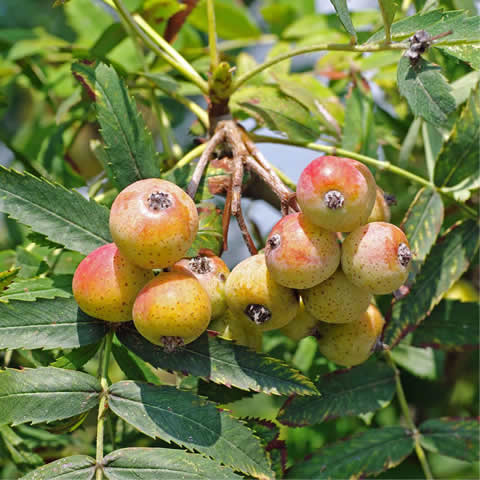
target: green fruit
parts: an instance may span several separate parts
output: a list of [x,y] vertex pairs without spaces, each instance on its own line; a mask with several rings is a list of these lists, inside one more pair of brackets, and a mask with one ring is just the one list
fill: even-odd
[[319,321],[308,312],[305,307],[302,298],[300,298],[299,307],[298,312],[294,319],[285,326],[280,329],[282,333],[294,341],[298,341],[308,336],[315,335],[316,331],[316,326]]

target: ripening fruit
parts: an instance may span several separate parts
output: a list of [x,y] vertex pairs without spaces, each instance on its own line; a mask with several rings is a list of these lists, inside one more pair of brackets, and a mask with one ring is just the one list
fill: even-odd
[[167,352],[187,344],[199,337],[206,329],[211,317],[211,309],[210,300],[207,293],[196,278],[189,274],[177,272],[161,272],[141,290],[135,301],[132,313],[135,326],[142,336],[154,344],[163,346]]
[[367,223],[376,222],[390,222],[391,216],[390,205],[395,201],[391,195],[387,195],[381,188],[377,186],[376,193],[376,200],[373,208],[367,221]]
[[225,294],[225,284],[230,271],[221,258],[215,255],[209,255],[203,254],[189,259],[185,258],[177,262],[171,267],[170,271],[177,271],[194,275],[207,292],[210,298],[212,310],[212,320],[219,317],[227,310],[227,304]]
[[301,213],[295,213],[283,217],[273,228],[266,243],[265,256],[268,269],[275,281],[286,287],[300,289],[306,289],[323,281],[333,274],[339,265],[341,252],[339,243],[335,234],[313,224]]
[[227,280],[225,289],[228,306],[234,314],[243,316],[264,331],[280,328],[287,324],[295,317],[298,307],[298,300],[294,291],[275,282],[266,265],[264,254],[258,254],[247,258],[235,266]]
[[298,341],[306,337],[316,334],[316,326],[319,321],[310,314],[306,309],[302,298],[300,298],[299,307],[298,312],[294,319],[285,326],[280,329],[282,333],[294,341]]
[[100,138],[97,127],[96,129],[94,125],[95,124],[87,123],[80,128],[68,150],[66,153],[66,158],[73,168],[75,170],[83,177],[88,180],[98,174],[102,171],[102,166],[92,150],[90,144],[91,140],[96,140]]
[[262,351],[262,331],[251,321],[242,315],[236,315],[229,309],[227,309],[222,317],[210,324],[209,329],[218,331],[221,337],[231,340],[240,345],[248,347],[258,352]]
[[133,264],[122,255],[113,242],[96,249],[83,259],[76,269],[73,279],[72,288],[75,299],[82,310],[93,317],[112,322],[123,322],[132,320],[132,308],[136,297],[141,288],[154,277],[153,272],[141,268]]
[[357,227],[366,223],[375,202],[376,194],[376,183],[369,169],[364,165],[352,159],[330,156],[323,156],[314,160],[302,171],[297,186],[297,196],[298,202],[305,216],[316,225],[333,232],[350,232]]
[[356,321],[340,325],[328,324],[320,322],[317,326],[317,338],[319,350],[327,359],[339,365],[348,367],[360,364],[367,360],[371,354],[376,343],[382,332],[385,321],[379,311],[374,305],[370,305],[365,313],[360,316]]
[[372,222],[356,229],[347,236],[342,245],[342,253],[341,262],[343,271],[351,282],[360,287],[368,289],[375,294],[386,294],[391,293],[400,287],[406,280],[408,276],[409,266],[412,256],[407,239],[402,230],[392,224],[383,222]]
[[317,319],[323,322],[332,323],[349,323],[359,318],[367,309],[372,299],[372,295],[369,290],[357,286],[350,282],[340,268],[332,276],[323,282],[309,289],[302,291],[302,297],[306,310]]
[[475,287],[474,287],[472,283],[465,279],[461,279],[452,285],[452,286],[447,292],[444,297],[445,299],[454,300],[458,300],[462,302],[479,302],[479,294]]
[[113,203],[110,215],[110,229],[112,236],[120,251],[135,264],[145,268],[165,268],[172,265],[184,256],[192,244],[198,229],[198,217],[197,210],[193,201],[185,192],[176,185],[165,180],[152,178],[135,182],[122,190]]

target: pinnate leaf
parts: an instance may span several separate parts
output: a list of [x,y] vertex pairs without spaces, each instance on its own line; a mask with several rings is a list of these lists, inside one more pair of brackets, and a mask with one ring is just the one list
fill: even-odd
[[390,28],[395,16],[395,14],[400,5],[399,4],[399,0],[379,0],[379,5],[381,10],[385,28]]
[[258,440],[248,428],[225,412],[218,410],[215,405],[187,391],[182,391],[170,386],[158,386],[132,381],[123,381],[112,385],[109,390],[109,406],[113,412],[142,432],[152,437],[174,442],[189,449],[203,453],[226,465],[255,477],[268,476],[271,472],[269,464]]
[[353,42],[356,43],[357,37],[354,27],[352,23],[348,9],[347,2],[346,0],[330,0],[334,7],[340,20],[345,28],[345,29],[350,35]]
[[449,300],[443,300],[419,326],[414,332],[412,341],[412,345],[423,347],[431,347],[446,350],[461,351],[479,347],[479,306],[477,302],[465,302]]
[[457,120],[449,139],[440,153],[435,167],[434,176],[435,185],[451,187],[458,184],[468,178],[473,176],[477,179],[480,175],[478,169],[478,156],[480,141],[480,90],[476,89],[471,95],[464,107],[460,116]]
[[381,428],[372,428],[364,432],[357,434],[346,440],[324,447],[309,459],[292,467],[287,473],[286,478],[297,479],[301,478],[328,479],[358,479],[377,474],[395,466],[412,452],[414,445],[414,441],[409,431],[403,427],[394,426]]
[[461,276],[468,267],[479,246],[480,238],[479,226],[472,219],[454,225],[440,240],[432,249],[408,294],[393,305],[390,319],[384,332],[384,342],[392,347],[410,331],[414,329],[432,310],[440,301],[445,293]]
[[29,226],[35,231],[45,235],[49,239],[70,249],[86,254],[107,243],[111,242],[111,238],[108,225],[109,214],[108,209],[92,201],[87,200],[77,192],[35,177],[27,173],[23,174],[0,166],[0,210],[22,223]]
[[10,369],[0,372],[0,423],[6,423],[15,425],[30,422],[34,424],[42,422],[50,422],[71,417],[87,411],[97,405],[101,389],[98,379],[81,372],[50,367],[39,367],[41,368],[18,370]]
[[480,461],[480,447],[479,443],[480,435],[480,423],[478,418],[442,418],[428,420],[421,424],[420,428],[421,438],[420,436],[421,443],[427,450],[451,457],[470,462]]
[[75,370],[79,369],[86,363],[95,355],[99,348],[101,341],[93,344],[80,347],[64,354],[56,359],[50,366],[58,368],[68,369]]
[[425,187],[420,190],[412,202],[402,222],[402,227],[408,240],[416,262],[423,262],[436,240],[443,222],[444,216],[444,209],[441,197],[436,191]]
[[117,336],[123,344],[141,358],[155,367],[169,370],[185,372],[219,383],[245,390],[261,391],[269,394],[286,395],[293,393],[304,395],[316,394],[316,390],[311,381],[296,370],[276,359],[270,358],[263,354],[257,354],[251,350],[232,342],[211,336],[205,333],[195,341],[172,353],[165,353],[163,348],[152,344],[146,340],[132,327],[125,325],[117,331]]
[[52,299],[57,297],[68,298],[72,296],[71,289],[72,281],[72,277],[68,275],[64,275],[51,278],[47,277],[38,277],[30,279],[20,279],[10,284],[7,289],[0,293],[0,302],[7,302],[11,300],[34,301],[39,298],[48,299]]
[[174,479],[210,480],[214,478],[220,480],[238,480],[242,478],[229,469],[221,466],[216,462],[200,455],[178,450],[163,448],[126,448],[112,452],[103,459],[103,471],[107,480],[143,480]]
[[58,298],[53,300],[40,299],[33,303],[18,301],[12,301],[7,304],[0,303],[0,348],[9,348],[16,349],[20,348],[33,349],[74,348],[98,342],[103,338],[107,330],[107,323],[88,316],[81,311],[73,298],[68,299]]
[[358,415],[375,411],[386,406],[392,400],[395,390],[395,377],[392,368],[382,362],[371,360],[363,365],[346,370],[339,370],[323,376],[315,384],[321,395],[302,397],[294,396],[286,401],[279,413],[278,420],[285,425],[298,426],[312,425],[343,416]]
[[411,109],[415,116],[421,116],[427,121],[436,126],[445,126],[448,120],[448,115],[455,110],[456,106],[455,100],[451,92],[451,88],[442,74],[439,67],[421,58],[416,65],[411,65],[409,58],[403,56],[400,60],[397,73],[397,79],[398,85],[401,95],[405,97]]
[[123,81],[113,68],[101,63],[92,67],[82,63],[73,64],[72,69],[76,77],[87,89],[89,93],[95,100],[97,117],[101,127],[101,133],[105,143],[105,151],[108,158],[107,173],[119,190],[138,180],[160,176],[160,164],[151,133],[147,129],[144,121],[128,91]]
[[69,456],[47,464],[23,476],[21,480],[91,480],[94,478],[95,472],[95,460],[89,456],[83,455],[75,455],[73,456]]

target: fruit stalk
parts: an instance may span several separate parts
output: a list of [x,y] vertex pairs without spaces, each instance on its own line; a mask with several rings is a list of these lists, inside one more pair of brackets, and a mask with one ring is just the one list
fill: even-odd
[[420,433],[416,427],[411,415],[401,381],[400,373],[392,358],[390,351],[386,350],[384,354],[388,364],[391,366],[394,371],[395,375],[396,388],[397,398],[408,427],[412,431],[415,444],[415,450],[418,458],[427,480],[433,480],[434,478],[424,451],[419,441]]
[[108,385],[108,371],[114,330],[112,328],[106,336],[104,342],[103,347],[100,354],[99,369],[100,383],[102,390],[100,398],[97,422],[96,449],[96,480],[102,480],[103,476],[103,470],[101,464],[103,457],[103,455],[105,420],[108,409],[107,395]]

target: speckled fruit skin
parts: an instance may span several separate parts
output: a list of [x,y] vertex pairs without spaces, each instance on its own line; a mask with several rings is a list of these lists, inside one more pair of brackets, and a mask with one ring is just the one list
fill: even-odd
[[154,344],[163,346],[163,337],[181,337],[184,344],[188,344],[200,336],[206,329],[211,317],[211,309],[210,300],[207,293],[195,277],[191,275],[178,272],[161,272],[141,290],[135,301],[132,312],[135,326],[142,336]]
[[[207,292],[211,302],[212,312],[211,316],[212,320],[217,318],[224,314],[227,308],[225,289],[225,284],[230,272],[230,270],[220,257],[213,255],[201,255],[191,259],[187,258],[180,260],[171,267],[171,271],[175,271],[192,274],[201,284]],[[203,274],[203,266],[206,266],[206,270]]]
[[317,335],[319,351],[329,360],[339,365],[348,367],[360,364],[366,361],[369,357],[382,331],[385,322],[381,314],[374,305],[370,305],[365,313],[356,321],[345,324],[337,325],[320,322],[317,328]]
[[86,313],[96,318],[111,322],[123,322],[132,320],[132,308],[137,294],[146,283],[154,277],[153,272],[141,268],[133,264],[122,255],[114,243],[110,243],[96,249],[83,259],[76,269],[73,279],[72,288],[75,299],[82,310]]
[[384,196],[384,191],[377,186],[376,193],[376,200],[373,208],[367,221],[367,223],[376,222],[390,222],[391,216],[390,206],[388,204]]
[[302,298],[300,298],[299,307],[298,312],[294,319],[285,326],[280,329],[282,333],[294,341],[298,341],[306,337],[314,334],[316,330],[316,325],[319,321],[311,315],[306,309]]
[[323,282],[309,289],[302,291],[302,297],[307,311],[317,319],[323,322],[332,323],[348,323],[355,320],[366,311],[372,299],[372,295],[369,290],[357,286],[351,283],[340,268],[333,275]]
[[229,308],[237,315],[243,315],[248,321],[253,321],[246,313],[248,305],[260,305],[266,308],[271,313],[271,317],[263,323],[258,325],[259,330],[266,331],[281,328],[294,318],[298,309],[298,300],[294,291],[275,282],[266,265],[265,256],[261,253],[248,258],[237,264],[228,277],[225,290]]
[[340,262],[341,249],[335,233],[323,229],[310,222],[303,213],[295,213],[283,217],[273,228],[267,240],[265,251],[266,263],[269,271],[275,280],[282,285],[290,288],[303,289],[309,288],[323,281],[335,272]]
[[341,261],[342,269],[350,281],[360,287],[365,288],[376,294],[386,294],[391,293],[400,287],[407,280],[410,262],[404,267],[400,262],[398,256],[398,250],[401,243],[408,247],[408,242],[404,233],[397,226],[383,222],[372,222],[356,229],[347,236],[342,245],[342,254]]
[[[152,178],[138,181],[130,185],[119,193],[112,205],[110,216],[110,230],[114,241],[122,253],[134,263],[145,268],[165,268],[171,266],[185,255],[194,240],[198,227],[198,215],[194,202],[184,191],[174,184],[164,180]],[[155,210],[149,206],[149,197],[157,192],[165,193],[171,201],[171,207]]]
[[[375,203],[376,193],[376,186],[374,178],[368,168],[359,162],[348,158],[329,156],[323,156],[312,161],[301,173],[297,186],[297,200],[306,217],[313,223],[327,230],[335,232],[349,232],[361,225],[365,224]],[[325,202],[325,194],[332,191],[340,192],[344,199],[344,205],[338,208],[329,208]]]

